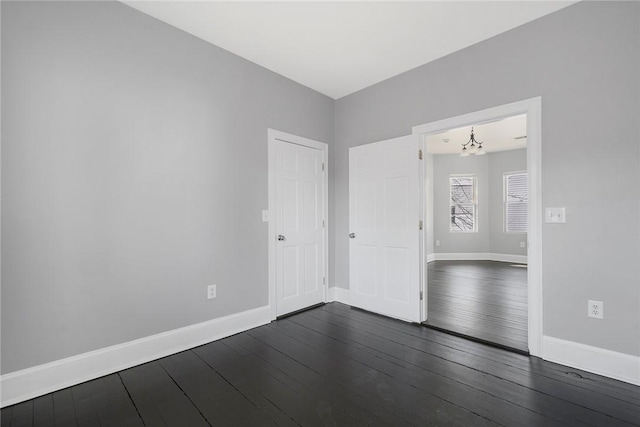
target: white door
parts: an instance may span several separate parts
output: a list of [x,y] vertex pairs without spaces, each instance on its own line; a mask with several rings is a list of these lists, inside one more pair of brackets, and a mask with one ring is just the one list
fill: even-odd
[[275,139],[275,177],[276,191],[275,214],[277,315],[280,316],[324,301],[324,291],[323,280],[325,268],[325,248],[323,224],[324,204],[323,150]]
[[349,152],[349,231],[350,295],[352,305],[370,311],[405,320],[419,322],[420,312],[419,279],[419,175],[418,139],[414,136],[406,136],[351,148]]

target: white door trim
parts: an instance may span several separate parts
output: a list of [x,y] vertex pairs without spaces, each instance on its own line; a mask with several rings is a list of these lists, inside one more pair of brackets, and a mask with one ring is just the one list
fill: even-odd
[[275,150],[276,140],[308,147],[322,151],[322,155],[324,167],[323,182],[323,190],[324,210],[323,214],[324,226],[323,236],[324,242],[323,264],[324,266],[323,301],[327,302],[327,295],[329,271],[328,260],[328,230],[329,226],[328,217],[328,144],[310,139],[290,134],[269,128],[268,133],[268,214],[269,218],[268,229],[268,272],[269,302],[271,321],[277,318],[276,270],[276,232],[275,225],[276,189],[276,154]]
[[[542,184],[541,129],[541,96],[508,104],[413,127],[413,135],[419,135],[421,148],[425,153],[425,136],[429,134],[438,133],[454,128],[491,121],[519,114],[527,114],[527,167],[529,175],[529,201],[528,212],[529,216],[528,245],[528,343],[530,355],[542,357],[543,315],[542,258]],[[426,268],[423,269],[421,288],[425,296],[422,306],[421,321],[426,320],[427,315]],[[421,256],[421,266],[426,265],[426,257],[423,250]],[[424,182],[421,182],[421,194],[424,198]],[[423,231],[422,243],[421,248],[425,247],[425,236]],[[421,162],[421,168],[424,169],[424,162]],[[423,209],[423,221],[425,214]]]

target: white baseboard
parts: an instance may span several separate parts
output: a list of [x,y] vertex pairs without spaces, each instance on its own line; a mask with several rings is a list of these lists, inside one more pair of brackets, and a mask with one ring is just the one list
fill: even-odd
[[500,254],[496,253],[435,253],[427,256],[427,262],[431,262],[435,260],[484,260],[506,262],[523,264],[527,264],[527,255]]
[[327,302],[339,302],[347,305],[351,305],[350,294],[350,290],[338,287],[330,287],[328,295],[329,297]]
[[553,362],[612,378],[636,385],[640,385],[640,357],[617,352],[548,336],[543,336],[543,359]]
[[6,374],[0,377],[0,388],[2,392],[0,407],[9,406],[42,395],[160,358],[223,338],[270,322],[270,308],[266,306],[158,334],[70,357],[30,368]]

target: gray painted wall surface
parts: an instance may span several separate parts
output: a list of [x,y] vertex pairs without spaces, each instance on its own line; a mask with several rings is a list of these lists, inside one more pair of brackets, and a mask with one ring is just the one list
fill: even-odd
[[[335,202],[335,285],[348,288],[348,147],[406,134],[413,126],[538,96],[542,96],[542,134],[543,206],[566,206],[568,223],[544,225],[542,248],[544,331],[546,335],[634,355],[640,355],[640,195],[637,188],[640,178],[640,128],[640,2],[582,2],[336,101]],[[605,301],[605,320],[587,318],[587,299]]]
[[[520,255],[526,255],[526,248],[520,248],[520,241],[526,241],[526,233],[505,233],[503,222],[503,173],[526,170],[526,149],[521,149],[493,153],[478,157],[474,156],[463,158],[456,154],[444,155],[433,155],[433,205],[434,231],[428,239],[427,247],[436,240],[440,240],[440,245],[435,247],[435,253],[486,253]],[[473,233],[449,232],[450,212],[449,176],[465,174],[475,175],[477,179],[478,231]]]
[[[334,101],[307,88],[116,2],[2,2],[2,319],[2,374],[268,304],[267,223],[261,222],[261,209],[267,209],[267,127],[331,143],[334,135]],[[206,284],[218,284],[217,299],[206,301]]]
[[[526,149],[520,149],[493,153],[484,156],[489,158],[489,194],[490,214],[489,218],[490,238],[490,248],[489,252],[500,254],[527,255],[527,249],[526,247],[527,237],[526,233],[521,233],[505,232],[504,219],[504,174],[510,172],[527,171],[527,162]],[[520,242],[525,242],[525,248],[520,248]]]

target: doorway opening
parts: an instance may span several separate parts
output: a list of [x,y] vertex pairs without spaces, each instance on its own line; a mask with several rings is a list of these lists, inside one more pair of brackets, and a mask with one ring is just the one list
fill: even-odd
[[[541,173],[540,156],[540,98],[527,100],[415,127],[414,134],[419,134],[426,159],[422,166],[422,209],[425,224],[421,247],[422,262],[421,283],[423,294],[421,320],[425,325],[520,352],[539,356],[542,326],[540,268],[540,244],[541,216],[537,213],[541,205],[540,190]],[[472,126],[477,140],[482,143],[484,155],[461,156],[463,144],[469,142]]]
[[[426,238],[428,290],[427,299],[429,316],[425,325],[528,353],[527,290],[527,202],[526,115],[518,115],[495,121],[453,129],[426,136],[426,153],[428,166],[426,170],[427,206],[426,216],[434,223],[427,226],[433,231]],[[484,146],[480,149],[470,137],[470,132],[475,132],[474,139]],[[472,140],[468,147],[462,145]]]

